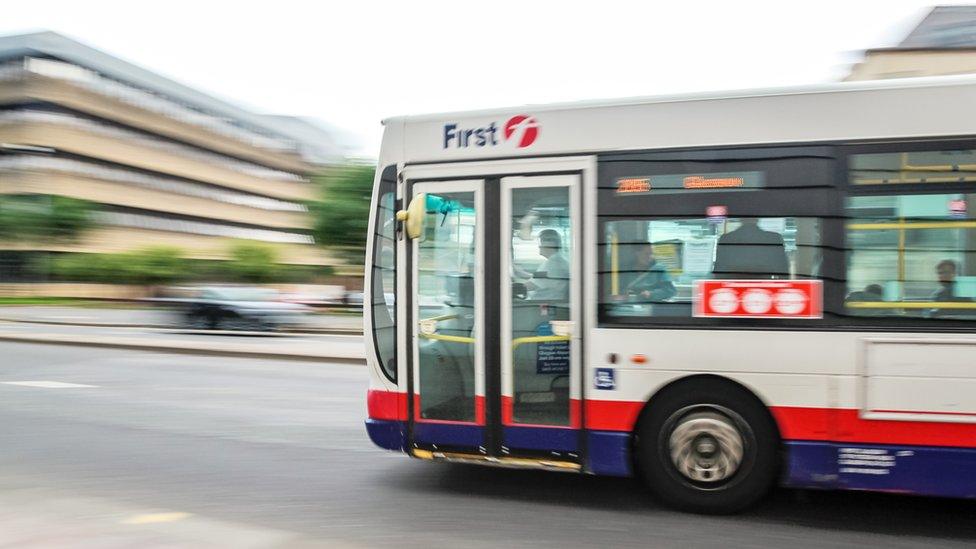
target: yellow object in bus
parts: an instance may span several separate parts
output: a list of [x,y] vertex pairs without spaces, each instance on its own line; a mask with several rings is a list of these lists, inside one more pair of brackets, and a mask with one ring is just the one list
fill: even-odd
[[414,239],[420,237],[423,233],[426,210],[427,193],[419,193],[411,201],[407,209],[396,212],[396,219],[404,223],[408,238]]

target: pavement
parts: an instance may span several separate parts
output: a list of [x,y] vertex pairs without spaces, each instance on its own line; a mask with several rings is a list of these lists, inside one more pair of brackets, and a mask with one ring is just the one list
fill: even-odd
[[[68,325],[102,327],[182,328],[184,323],[179,311],[162,307],[148,308],[87,306],[83,307],[57,306],[2,306],[0,310],[0,321],[17,322],[51,325]],[[314,313],[305,316],[301,325],[294,327],[294,331],[344,333],[362,333],[362,316],[357,314],[332,314]]]
[[0,342],[0,547],[150,547],[400,547],[552,547],[743,548],[747,547],[858,548],[972,547],[976,540],[976,502],[875,494],[778,491],[756,509],[738,516],[710,517],[682,514],[658,506],[635,481],[542,471],[519,471],[425,462],[373,448],[364,431],[366,376],[362,367],[347,364],[171,354],[101,348]]

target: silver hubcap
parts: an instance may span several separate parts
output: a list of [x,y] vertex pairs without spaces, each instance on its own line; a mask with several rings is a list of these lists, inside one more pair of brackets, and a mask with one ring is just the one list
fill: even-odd
[[670,437],[669,449],[672,462],[678,471],[690,480],[703,483],[715,483],[728,479],[737,471],[742,461],[744,453],[743,438],[733,421],[725,415],[711,411],[691,412],[679,419]]

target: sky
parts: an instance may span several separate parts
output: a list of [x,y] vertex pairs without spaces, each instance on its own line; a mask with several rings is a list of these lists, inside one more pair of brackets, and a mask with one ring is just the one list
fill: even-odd
[[51,29],[175,80],[257,112],[309,116],[341,129],[357,156],[376,157],[382,132],[380,121],[388,116],[592,99],[818,83],[842,79],[863,49],[895,45],[927,12],[930,2],[912,0],[724,1],[646,1],[552,2],[539,0],[443,1],[335,1],[169,0],[162,2],[107,1],[0,0],[0,35]]

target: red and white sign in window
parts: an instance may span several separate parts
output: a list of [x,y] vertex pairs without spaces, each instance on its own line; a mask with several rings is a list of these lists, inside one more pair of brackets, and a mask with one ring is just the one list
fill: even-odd
[[748,318],[786,318],[809,319],[822,318],[823,314],[822,282],[818,280],[696,280],[694,288],[694,308],[693,313],[695,317]]

